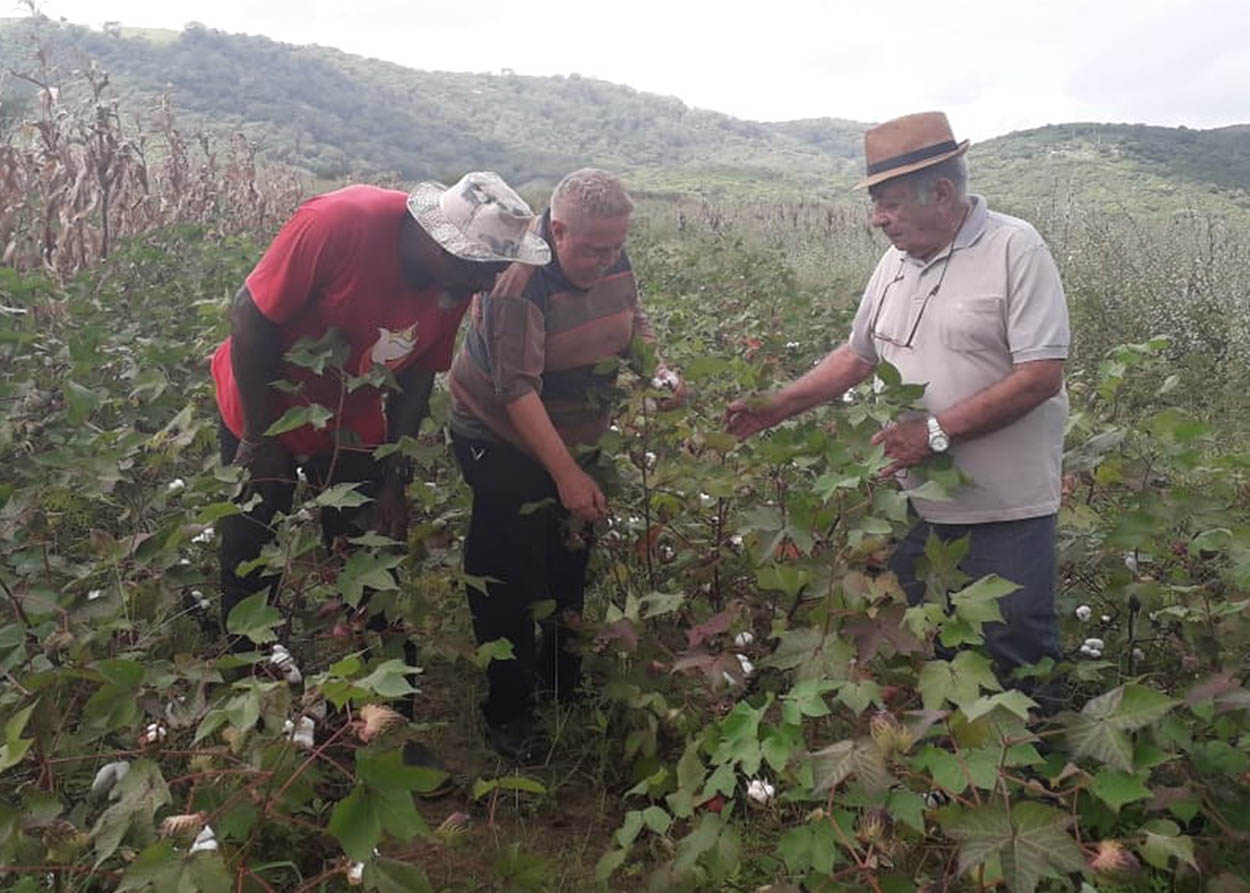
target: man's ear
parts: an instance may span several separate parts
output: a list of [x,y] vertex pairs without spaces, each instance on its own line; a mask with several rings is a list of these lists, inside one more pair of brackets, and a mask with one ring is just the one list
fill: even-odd
[[552,237],[563,239],[567,234],[567,226],[564,221],[557,219],[553,217],[550,222]]
[[956,197],[956,191],[952,181],[944,177],[939,177],[934,184],[934,195],[936,203],[944,205],[952,204]]

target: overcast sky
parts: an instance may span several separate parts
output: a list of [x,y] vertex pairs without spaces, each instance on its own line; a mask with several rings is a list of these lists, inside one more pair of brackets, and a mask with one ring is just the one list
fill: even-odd
[[1042,124],[1088,120],[1207,127],[1250,122],[1250,0],[968,0],[964,2],[775,0],[700,2],[625,0],[616,4],[579,0],[174,0],[43,0],[43,13],[90,26],[114,19],[125,25],[179,29],[192,20],[224,31],[260,34],[285,42],[321,44],[422,69],[486,72],[509,68],[520,74],[581,74],[679,98],[687,104],[758,121],[827,116],[873,121],[930,108],[946,109],[958,136],[979,139]]

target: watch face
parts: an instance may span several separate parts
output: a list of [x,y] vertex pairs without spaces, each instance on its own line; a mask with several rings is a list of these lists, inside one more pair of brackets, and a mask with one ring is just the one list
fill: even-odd
[[949,438],[943,434],[935,434],[930,437],[930,447],[935,452],[945,452],[949,446]]

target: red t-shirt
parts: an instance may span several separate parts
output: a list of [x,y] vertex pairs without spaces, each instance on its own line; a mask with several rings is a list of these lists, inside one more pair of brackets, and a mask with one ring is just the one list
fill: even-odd
[[[284,355],[300,338],[320,339],[332,325],[342,333],[350,347],[348,374],[366,374],[376,363],[396,372],[414,363],[433,373],[449,368],[457,331],[468,302],[454,302],[438,289],[415,290],[404,278],[398,252],[400,227],[407,214],[406,193],[367,186],[352,186],[308,200],[285,225],[245,282],[258,310],[279,326],[279,348]],[[332,452],[337,428],[352,432],[345,445],[375,446],[386,441],[387,434],[381,389],[365,386],[345,395],[337,372],[327,369],[323,375],[282,360],[277,377],[302,386],[297,394],[274,390],[275,420],[290,407],[315,403],[335,412],[342,399],[342,412],[320,431],[306,425],[280,436],[279,441],[292,453],[311,455]],[[242,437],[244,415],[230,360],[231,341],[228,337],[213,355],[212,366],[220,412],[228,428]]]

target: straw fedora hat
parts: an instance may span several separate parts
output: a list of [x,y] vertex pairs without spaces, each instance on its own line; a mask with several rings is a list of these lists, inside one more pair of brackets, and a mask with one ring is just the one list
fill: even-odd
[[865,134],[866,177],[855,185],[853,189],[866,188],[895,177],[901,176],[963,154],[969,146],[969,141],[956,142],[946,115],[941,112],[923,112],[893,119],[869,129]]
[[420,183],[408,196],[407,205],[409,212],[435,241],[450,254],[466,260],[484,262],[513,261],[531,265],[545,265],[551,258],[550,248],[544,239],[531,231],[535,217],[527,203],[495,172],[470,172],[449,188],[440,183],[429,181]]

